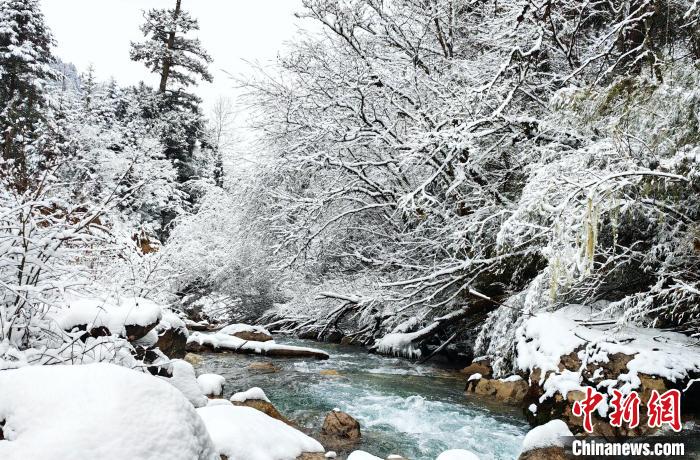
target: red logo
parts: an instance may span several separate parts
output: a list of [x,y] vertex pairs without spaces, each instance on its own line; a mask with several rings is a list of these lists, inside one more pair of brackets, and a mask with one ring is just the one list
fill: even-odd
[[[667,391],[661,395],[655,390],[651,391],[651,396],[647,405],[648,420],[647,425],[652,428],[658,428],[667,423],[675,432],[681,431],[680,408],[680,391],[675,389]],[[633,391],[626,395],[618,390],[612,390],[613,395],[611,401],[612,411],[609,416],[611,427],[621,427],[624,421],[630,429],[639,426],[641,400],[637,392]],[[590,434],[593,430],[592,419],[592,414],[605,397],[591,387],[586,387],[586,396],[583,400],[574,402],[572,414],[583,417],[583,429]]]

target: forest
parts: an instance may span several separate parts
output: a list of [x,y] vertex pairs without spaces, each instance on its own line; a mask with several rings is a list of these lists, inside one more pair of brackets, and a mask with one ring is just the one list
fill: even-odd
[[[38,0],[0,0],[0,459],[85,458],[57,447],[67,439],[100,458],[284,460],[314,453],[366,460],[398,453],[416,459],[468,460],[495,458],[539,459],[527,445],[540,447],[522,426],[533,426],[537,436],[594,434],[615,438],[649,434],[633,426],[610,428],[608,408],[599,412],[590,431],[571,411],[591,387],[607,395],[606,408],[614,407],[614,392],[638,392],[651,419],[652,392],[678,391],[686,423],[700,411],[700,27],[700,4],[695,0],[302,0],[296,18],[308,26],[269,63],[250,63],[247,73],[229,76],[236,103],[221,98],[210,111],[197,93],[199,82],[211,82],[213,60],[197,37],[200,25],[183,0],[173,0],[170,8],[144,10],[141,41],[131,43],[130,58],[153,74],[153,85],[99,81],[93,67],[81,69],[54,56],[55,41]],[[367,366],[395,366],[394,372],[454,372],[459,394],[470,400],[490,399],[519,409],[510,429],[516,446],[497,450],[436,436],[436,448],[394,444],[386,453],[373,444],[325,449],[335,442],[309,435],[310,425],[295,419],[287,451],[257,452],[241,446],[266,443],[254,435],[221,436],[222,426],[259,423],[248,412],[235,415],[201,397],[255,382],[275,388],[277,381],[214,379],[226,366],[222,352],[275,357],[331,358],[320,372],[336,372],[335,357],[351,346]],[[106,392],[132,402],[121,417],[144,417],[143,429],[115,419],[90,435]],[[69,401],[86,386],[99,386],[83,397],[94,407],[82,415]],[[103,441],[116,433],[143,439],[120,449]],[[240,172],[225,165],[233,154],[258,159]],[[155,428],[160,407],[171,418],[167,437]],[[251,142],[238,142],[237,114],[243,114]],[[259,391],[230,401],[273,401],[294,410]],[[38,420],[55,416],[66,421],[59,430]],[[32,396],[55,380],[57,395]],[[362,430],[376,420],[362,414]],[[163,379],[180,392],[158,388]],[[151,395],[159,392],[171,399],[161,403]],[[189,362],[202,354],[205,364]],[[124,392],[134,384],[144,391]]]

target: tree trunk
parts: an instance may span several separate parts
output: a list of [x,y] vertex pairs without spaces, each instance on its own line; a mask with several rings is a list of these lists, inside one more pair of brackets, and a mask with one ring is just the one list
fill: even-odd
[[172,64],[172,51],[175,43],[176,33],[176,23],[181,11],[181,0],[176,0],[176,5],[173,16],[173,30],[170,31],[167,43],[167,54],[163,61],[159,91],[160,93],[164,93],[167,88],[167,84]]

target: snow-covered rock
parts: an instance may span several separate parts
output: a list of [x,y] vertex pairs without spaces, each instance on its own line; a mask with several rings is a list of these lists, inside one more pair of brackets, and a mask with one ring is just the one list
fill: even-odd
[[479,457],[470,451],[465,450],[461,449],[452,449],[441,453],[436,460],[479,460]]
[[188,332],[184,321],[174,313],[170,311],[164,311],[162,318],[155,329],[158,335],[157,346],[164,354],[171,358],[183,359],[186,354],[186,347]]
[[108,329],[111,334],[119,335],[132,341],[143,337],[161,321],[163,313],[160,305],[148,299],[133,297],[126,297],[117,299],[107,298],[94,298],[73,296],[67,299],[67,307],[48,313],[63,330],[70,331],[75,328],[80,328],[87,331],[103,327]]
[[237,392],[231,396],[230,401],[235,402],[244,402],[248,400],[262,400],[270,402],[264,391],[258,387],[254,387],[244,392]]
[[516,333],[516,363],[520,371],[529,374],[531,388],[523,402],[529,409],[524,414],[533,425],[543,424],[552,419],[563,419],[575,433],[582,431],[581,418],[571,416],[570,405],[584,397],[586,387],[593,387],[603,392],[618,389],[624,393],[634,390],[640,393],[643,418],[637,428],[629,429],[625,426],[618,428],[612,428],[605,418],[608,403],[604,400],[594,415],[594,430],[599,434],[611,437],[645,434],[650,430],[645,422],[646,405],[653,389],[662,393],[669,389],[678,389],[682,394],[682,406],[689,408],[696,407],[691,403],[697,389],[689,389],[695,376],[700,375],[700,350],[688,336],[666,331],[630,326],[611,328],[609,320],[587,323],[579,305],[572,305],[552,313],[541,312],[525,320]]
[[255,387],[246,391],[236,393],[230,397],[230,402],[237,406],[246,406],[257,410],[271,417],[281,421],[292,426],[292,422],[279,412],[275,406],[271,402],[261,388]]
[[203,407],[207,405],[208,400],[198,382],[193,366],[184,360],[172,360],[167,365],[163,366],[172,377],[166,377],[160,376],[158,377],[168,382],[176,388],[196,407]]
[[367,452],[360,450],[356,450],[351,453],[347,458],[347,460],[384,460],[379,457],[373,455]]
[[223,376],[216,374],[202,374],[197,377],[197,381],[203,393],[207,396],[213,396],[217,397],[223,395],[223,386],[226,380]]
[[323,446],[315,440],[299,431],[280,421],[272,418],[252,408],[227,405],[216,405],[196,409],[206,426],[219,454],[237,460],[288,460],[296,458],[305,452],[324,452]]
[[306,357],[318,359],[328,359],[329,355],[321,350],[310,348],[285,345],[278,344],[273,341],[259,342],[246,340],[226,334],[218,333],[208,333],[194,332],[189,336],[187,344],[187,350],[191,352],[214,351],[223,351],[247,354],[258,354],[268,356],[298,358],[302,358]]
[[560,447],[562,448],[566,446],[566,441],[565,437],[572,437],[573,435],[565,422],[561,420],[556,419],[545,424],[534,428],[528,432],[523,442],[522,452],[532,451],[531,450],[549,447]]
[[0,458],[7,460],[48,459],[57,460],[82,460],[89,458],[104,460],[138,459],[143,460],[219,460],[204,424],[190,403],[175,388],[147,374],[110,364],[90,364],[70,366],[31,366],[0,372],[0,420],[6,421],[3,430],[6,441],[0,441]]

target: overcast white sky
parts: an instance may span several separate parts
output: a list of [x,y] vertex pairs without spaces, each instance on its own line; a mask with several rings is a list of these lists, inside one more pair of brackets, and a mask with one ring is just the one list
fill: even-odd
[[[56,54],[65,61],[74,63],[82,72],[91,62],[95,67],[98,75],[103,81],[113,76],[122,84],[136,83],[142,80],[155,86],[157,79],[140,64],[131,62],[129,58],[129,42],[144,39],[138,27],[142,22],[142,10],[153,8],[173,8],[175,0],[41,0],[47,22],[53,32],[57,42]],[[294,37],[300,22],[292,14],[301,10],[301,0],[183,0],[183,8],[191,12],[200,21],[201,31],[197,34],[214,60],[211,70],[215,80],[213,85],[203,84],[198,91],[208,105],[219,96],[231,93],[231,83],[223,70],[236,74],[246,71],[246,65],[243,60],[266,60],[273,59],[286,41]]]

